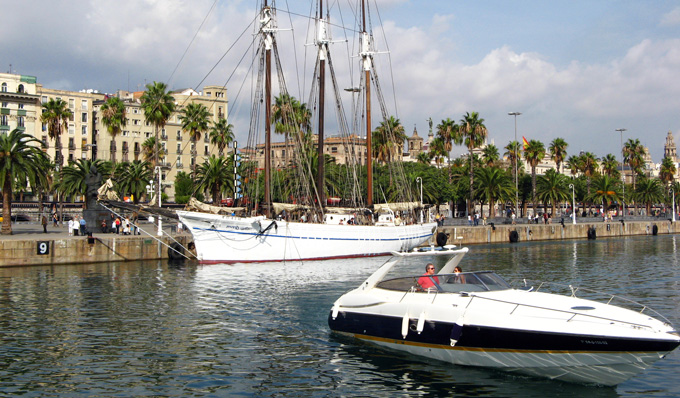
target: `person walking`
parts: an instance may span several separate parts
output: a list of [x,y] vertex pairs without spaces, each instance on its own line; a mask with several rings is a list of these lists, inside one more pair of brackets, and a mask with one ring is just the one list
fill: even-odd
[[47,218],[44,214],[42,217],[41,223],[42,221],[43,231],[45,233],[47,233],[47,225],[48,223]]
[[81,219],[80,217],[80,232],[82,236],[85,236],[86,232],[86,221],[83,216]]

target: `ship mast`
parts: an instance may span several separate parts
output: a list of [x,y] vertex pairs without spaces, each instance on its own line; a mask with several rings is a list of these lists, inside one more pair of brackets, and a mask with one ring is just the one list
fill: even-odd
[[372,66],[372,55],[369,36],[366,29],[366,15],[365,2],[362,0],[362,30],[360,38],[360,47],[361,49],[360,56],[362,60],[362,64],[365,74],[366,119],[366,132],[367,160],[367,207],[372,209],[373,203],[373,188],[372,165],[372,145],[371,122],[371,101],[370,78],[370,73]]
[[323,0],[319,0],[319,16],[317,21],[318,25],[318,34],[317,38],[319,65],[319,89],[318,142],[317,152],[318,156],[317,189],[321,209],[325,201],[325,194],[324,147],[324,121],[325,99],[325,77],[326,61],[329,41],[326,28],[326,22],[323,18]]
[[265,106],[265,161],[264,192],[265,214],[271,217],[272,206],[270,180],[271,180],[271,51],[273,44],[273,34],[274,32],[272,20],[272,11],[267,4],[267,0],[265,0],[260,22],[262,26],[262,32],[264,36],[265,56],[265,96],[264,100]]

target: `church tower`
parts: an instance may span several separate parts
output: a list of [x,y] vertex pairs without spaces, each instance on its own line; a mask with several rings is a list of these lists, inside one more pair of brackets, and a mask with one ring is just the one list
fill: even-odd
[[665,144],[664,147],[664,157],[669,157],[674,163],[678,163],[677,157],[676,144],[675,146],[673,136],[671,131],[668,131]]

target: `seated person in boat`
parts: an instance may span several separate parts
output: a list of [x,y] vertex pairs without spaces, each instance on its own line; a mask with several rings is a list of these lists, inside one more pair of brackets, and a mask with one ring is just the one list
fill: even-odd
[[455,276],[453,278],[452,282],[455,283],[466,283],[465,280],[465,275],[462,274],[463,271],[462,271],[461,267],[457,266],[454,269]]
[[426,264],[426,270],[425,274],[418,279],[418,283],[422,289],[426,290],[431,288],[438,289],[439,280],[437,276],[435,276],[435,266],[431,263]]

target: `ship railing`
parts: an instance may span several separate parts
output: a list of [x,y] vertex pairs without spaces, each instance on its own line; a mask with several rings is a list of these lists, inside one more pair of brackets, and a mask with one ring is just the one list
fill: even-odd
[[[564,295],[575,298],[580,298],[625,308],[637,312],[651,316],[663,322],[668,326],[673,326],[667,318],[657,311],[648,306],[628,298],[613,294],[585,288],[564,284],[549,282],[537,282],[533,283],[527,280],[522,281],[524,291],[525,290],[536,292],[540,291],[550,293]],[[589,314],[582,312],[552,309],[520,303],[514,303],[518,305],[575,314],[570,320],[577,316],[587,316],[617,322],[631,324],[628,322]],[[493,299],[482,297],[485,299]],[[474,296],[480,298],[479,296]]]

